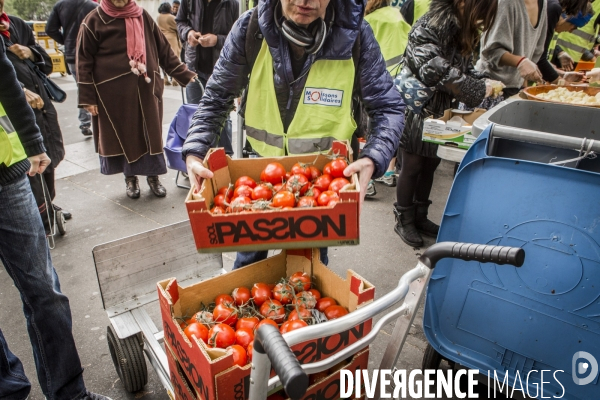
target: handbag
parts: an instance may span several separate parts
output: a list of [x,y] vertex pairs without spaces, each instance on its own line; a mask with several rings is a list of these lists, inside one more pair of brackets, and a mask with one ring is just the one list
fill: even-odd
[[[24,62],[40,79],[50,99],[55,102],[61,103],[65,101],[68,95],[53,81],[30,60],[25,58]],[[9,41],[5,41],[5,45],[7,48],[13,45],[13,43]]]
[[435,93],[436,89],[435,87],[429,87],[425,85],[417,79],[407,66],[404,66],[401,71],[399,76],[394,79],[394,82],[401,94],[407,108],[415,114],[421,114],[426,103],[432,98]]

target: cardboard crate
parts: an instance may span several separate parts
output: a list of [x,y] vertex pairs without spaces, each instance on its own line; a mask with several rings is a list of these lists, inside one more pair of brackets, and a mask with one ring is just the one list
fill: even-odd
[[168,393],[172,400],[196,400],[200,398],[197,395],[191,388],[191,384],[184,372],[181,365],[174,355],[172,350],[167,346],[165,344],[166,355],[167,355],[170,380],[173,387],[173,393]]
[[[236,251],[256,251],[276,248],[297,249],[359,244],[359,207],[360,189],[357,174],[351,178],[352,188],[340,192],[340,202],[333,207],[302,208],[291,210],[276,210],[239,214],[214,215],[209,212],[213,204],[213,200],[219,189],[233,183],[240,177],[246,175],[260,182],[260,174],[269,162],[279,162],[289,171],[296,162],[313,163],[321,170],[330,160],[326,155],[313,155],[273,158],[233,159],[226,156],[223,149],[211,149],[205,159],[205,166],[214,172],[214,178],[204,181],[198,193],[192,187],[185,201],[198,251],[202,253]],[[342,155],[351,154],[347,143],[334,142],[332,150]]]
[[[466,112],[455,110],[446,110],[443,116],[438,119],[433,119],[429,118],[424,121],[422,141],[430,142],[442,145],[457,147],[463,149],[468,149],[477,138],[471,134],[472,126],[476,119],[482,115],[487,111],[482,109],[476,109],[472,112]],[[466,121],[468,125],[462,125],[447,121],[456,116],[458,116]]]
[[[177,318],[190,316],[199,310],[201,303],[210,304],[219,293],[230,293],[235,288],[241,286],[251,287],[256,282],[273,283],[298,271],[304,271],[312,276],[316,288],[320,290],[323,296],[333,297],[351,312],[374,299],[374,287],[351,270],[347,271],[347,279],[343,279],[319,261],[319,250],[289,250],[268,259],[185,288],[179,287],[175,278],[169,279],[158,283],[159,300],[163,322],[165,342],[173,352],[191,383],[193,390],[205,400],[228,400],[237,397],[228,397],[234,387],[249,378],[251,365],[240,367],[233,365],[233,356],[223,349],[209,348],[202,342],[188,340],[179,325]],[[372,328],[372,321],[369,320],[345,332],[296,345],[292,348],[301,363],[309,363],[327,358],[367,335]]]

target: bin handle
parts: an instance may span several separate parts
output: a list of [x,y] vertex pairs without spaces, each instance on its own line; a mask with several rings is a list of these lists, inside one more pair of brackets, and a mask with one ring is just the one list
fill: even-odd
[[420,256],[419,260],[428,267],[433,269],[438,261],[444,258],[453,258],[468,261],[478,261],[484,263],[490,262],[501,265],[509,264],[519,268],[523,265],[525,257],[525,251],[521,248],[489,245],[449,242],[443,242],[434,244],[430,247]]
[[[274,370],[281,382],[287,395],[293,400],[300,399],[304,396],[309,385],[309,380],[308,376],[301,367],[298,360],[277,328],[271,325],[263,325],[257,331],[254,342],[253,353],[253,357],[266,355],[271,362]],[[267,382],[254,382],[254,384],[267,384]]]
[[496,124],[492,124],[489,137],[490,139],[499,138],[518,141],[549,146],[563,149],[579,151],[587,149],[592,152],[600,152],[600,141],[586,138],[577,138],[556,134],[532,130],[518,128]]

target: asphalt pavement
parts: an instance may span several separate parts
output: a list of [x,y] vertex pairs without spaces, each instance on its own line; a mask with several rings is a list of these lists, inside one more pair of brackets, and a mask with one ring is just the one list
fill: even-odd
[[[73,318],[73,330],[82,363],[85,369],[84,376],[88,389],[118,399],[167,400],[168,396],[149,364],[149,382],[142,392],[131,394],[124,390],[113,365],[106,341],[106,328],[109,322],[102,305],[92,253],[93,246],[186,220],[187,214],[184,203],[187,192],[175,186],[175,172],[171,171],[161,179],[168,191],[167,198],[154,198],[145,181],[141,181],[141,199],[133,200],[126,197],[124,180],[121,175],[105,176],[100,174],[98,156],[95,152],[92,138],[83,136],[78,128],[76,101],[76,85],[71,77],[54,76],[55,81],[69,94],[64,104],[56,104],[66,149],[66,157],[57,170],[57,196],[54,202],[74,215],[68,223],[66,236],[56,238],[55,247],[51,252],[63,291],[70,299]],[[352,247],[330,248],[330,268],[344,277],[349,267],[375,285],[377,298],[393,289],[402,275],[417,264],[417,258],[424,249],[415,249],[404,244],[393,230],[395,222],[392,208],[396,189],[377,184],[377,196],[366,201],[361,218],[361,245]],[[23,362],[27,375],[32,381],[31,400],[44,400],[43,395],[37,382],[32,353],[18,292],[4,269],[0,269],[0,326],[12,350]],[[422,314],[420,309],[396,367],[410,370],[420,367],[426,343],[421,324]],[[439,224],[452,181],[452,163],[443,162],[436,174],[432,196],[431,219]],[[165,92],[163,130],[166,134],[170,121],[182,102],[181,88],[168,87]],[[392,330],[390,324],[371,347],[370,368],[378,367]],[[147,309],[158,326],[162,326],[157,302]],[[223,254],[224,267],[231,270],[234,254]]]

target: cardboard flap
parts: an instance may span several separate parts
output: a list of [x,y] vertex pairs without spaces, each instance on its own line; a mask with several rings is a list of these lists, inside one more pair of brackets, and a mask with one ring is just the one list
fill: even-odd
[[166,293],[170,299],[172,305],[176,304],[179,300],[179,292],[177,280],[176,278],[171,278],[164,289]]

